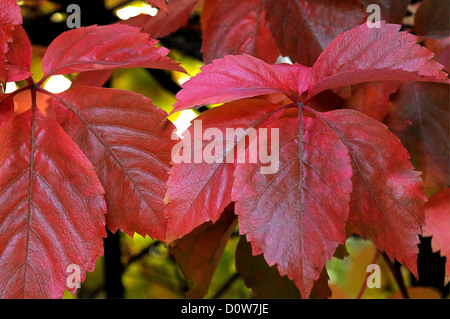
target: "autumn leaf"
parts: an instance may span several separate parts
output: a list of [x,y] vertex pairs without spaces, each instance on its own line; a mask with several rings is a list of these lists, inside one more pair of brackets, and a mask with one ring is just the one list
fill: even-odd
[[14,0],[0,0],[0,5],[2,9],[0,13],[0,75],[0,84],[5,84],[6,80],[6,72],[7,74],[6,65],[7,59],[5,55],[9,49],[8,43],[12,41],[12,36],[15,26],[20,25],[22,22],[21,10]]
[[448,118],[449,106],[449,85],[437,83],[407,82],[401,85],[398,92],[394,97],[391,102],[390,110],[386,122],[389,127],[401,140],[403,144],[408,150],[412,157],[413,162],[416,168],[424,172],[423,178],[425,183],[425,189],[427,194],[434,193],[449,186],[448,185],[450,176],[449,169],[449,142],[450,130]]
[[236,56],[226,56],[222,59],[214,60],[212,64],[207,65],[201,68],[202,72],[197,75],[182,85],[183,89],[176,95],[177,101],[174,105],[174,112],[200,105],[214,104],[272,93],[283,93],[290,96],[292,90],[296,96],[300,96],[307,88],[310,69],[298,64],[289,67],[286,65],[270,65],[258,59],[245,54]]
[[[373,4],[381,6],[380,7],[381,20],[385,20],[386,22],[398,24],[402,24],[404,18],[407,12],[407,8],[411,1],[412,0],[361,0],[362,5],[366,8]],[[371,14],[371,12],[368,13]]]
[[[247,147],[246,134],[251,138],[250,129],[256,129],[279,117],[282,113],[277,106],[263,100],[255,99],[229,103],[217,108],[209,110],[193,120],[193,124],[184,134],[184,139],[174,149],[177,155],[181,153],[187,158],[171,166],[168,184],[168,189],[165,200],[167,207],[165,212],[168,222],[166,242],[170,243],[174,240],[182,237],[198,226],[208,221],[216,222],[224,210],[231,202],[231,191],[235,166],[238,160],[237,149],[239,143]],[[231,129],[236,136],[232,136],[233,140],[227,140],[227,130]],[[212,128],[214,134],[208,137],[205,132]],[[217,153],[219,148],[222,152],[221,156]],[[221,145],[219,133],[222,137],[223,142]],[[205,154],[210,157],[212,159],[205,159]],[[215,148],[210,145],[216,143]],[[240,134],[238,129],[242,130]]]
[[236,0],[232,1],[222,0],[215,4],[214,10],[209,18],[206,22],[207,24],[204,28],[202,50],[204,54],[204,60],[206,64],[210,63],[214,59],[221,58],[227,55],[235,55],[245,53],[251,55],[269,63],[275,63],[279,54],[277,48],[270,32],[265,22],[265,13],[262,0],[256,0],[244,1]]
[[189,298],[202,298],[208,291],[209,285],[231,235],[237,224],[237,219],[234,213],[234,204],[230,204],[225,209],[220,218],[215,223],[209,222],[199,226],[187,235],[182,238],[175,241],[169,246],[170,251],[179,265],[186,279],[192,281],[192,288],[185,294]]
[[16,116],[0,129],[0,142],[1,146],[0,159],[0,208],[0,274],[3,279],[0,283],[0,298],[61,298],[65,289],[74,293],[76,288],[68,287],[66,281],[68,265],[77,265],[80,269],[80,277],[83,282],[87,271],[93,271],[96,259],[103,253],[103,239],[106,235],[104,215],[107,211],[103,196],[104,191],[93,169],[92,165],[75,144],[54,120],[46,117],[38,110],[29,110]]
[[254,256],[263,253],[269,266],[277,264],[281,275],[287,275],[296,285],[304,298],[308,298],[315,281],[318,279],[327,259],[331,259],[339,243],[345,243],[345,223],[347,216],[352,185],[351,181],[352,171],[347,150],[337,134],[321,120],[305,117],[299,119],[285,118],[268,126],[269,131],[275,128],[279,130],[279,169],[273,174],[261,174],[260,169],[261,163],[253,163],[237,164],[232,198],[236,203],[236,213],[239,217],[239,230],[252,244]]
[[171,58],[167,57],[169,50],[163,47],[156,47],[158,40],[150,39],[147,34],[140,32],[138,28],[131,27],[126,25],[115,24],[106,26],[92,26],[73,29],[62,34],[53,41],[48,48],[43,58],[42,64],[45,75],[44,78],[54,75],[99,70],[105,70],[119,68],[143,67],[173,70],[184,72],[184,70],[176,63]]
[[31,44],[25,31],[21,25],[16,25],[12,33],[12,41],[8,45],[8,50],[5,56],[7,61],[6,65],[7,73],[7,77],[6,81],[9,82],[20,81],[26,79],[32,75],[30,71],[32,56],[32,49]]
[[171,133],[176,129],[166,118],[166,113],[152,104],[150,100],[136,93],[112,89],[88,87],[74,87],[58,95],[54,95],[52,104],[57,116],[58,121],[67,133],[77,144],[94,166],[97,174],[105,189],[108,212],[106,217],[107,227],[114,233],[118,228],[132,236],[135,232],[163,240],[166,232],[166,221],[163,217],[165,206],[163,202],[168,174],[171,149],[175,142],[171,140]]
[[[399,32],[401,25],[387,24],[382,23],[380,28],[370,28],[365,24],[352,29],[335,38],[320,56],[312,68],[312,73],[307,100],[318,93],[327,89],[331,89],[363,82],[388,80],[393,81],[432,81],[449,83],[447,75],[443,70],[443,66],[432,60],[434,54],[426,48],[416,44],[417,37],[409,33]],[[356,50],[352,43],[359,43]]]
[[364,22],[365,16],[365,12],[359,0],[336,1],[332,0],[264,0],[266,15],[268,24],[277,45],[282,55],[291,57],[296,62],[311,67],[322,52],[336,36]]
[[449,1],[431,0],[423,0],[420,5],[415,15],[415,29],[417,34],[431,38],[444,38],[449,36],[450,30],[450,10]]
[[441,257],[446,257],[445,276],[444,284],[447,285],[450,281],[450,260],[449,262],[450,254],[450,188],[443,190],[431,197],[429,201],[425,205],[425,226],[423,226],[423,236],[428,237],[432,236],[431,245],[433,252],[441,251],[440,252]]
[[423,183],[420,177],[420,172],[415,171],[409,160],[410,156],[397,137],[392,133],[388,131],[386,126],[370,117],[352,110],[337,110],[321,114],[327,123],[337,134],[348,150],[352,165],[353,175],[352,179],[353,189],[348,220],[359,235],[374,242],[378,249],[386,252],[390,258],[394,258],[403,264],[417,277],[417,261],[419,237],[424,220],[422,206],[426,199],[423,189]]

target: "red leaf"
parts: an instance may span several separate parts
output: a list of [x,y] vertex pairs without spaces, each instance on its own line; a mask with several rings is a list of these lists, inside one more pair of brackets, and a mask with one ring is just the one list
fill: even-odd
[[12,37],[14,26],[20,25],[22,22],[21,10],[14,0],[0,0],[0,5],[1,9],[0,14],[0,84],[4,84],[6,81],[6,64],[7,60],[4,54],[6,54],[8,50],[8,43],[12,41]]
[[173,70],[183,72],[185,71],[176,63],[171,58],[167,57],[169,50],[163,47],[154,47],[159,41],[149,38],[148,34],[140,33],[139,29],[125,25],[117,24],[104,26],[92,26],[73,29],[58,36],[49,46],[43,58],[43,69],[46,76],[61,74],[67,74],[86,71],[101,70],[120,68],[142,67]]
[[450,146],[449,104],[449,86],[444,84],[434,83],[408,82],[401,85],[399,90],[395,97],[391,102],[391,107],[389,115],[387,119],[387,124],[392,131],[400,138],[403,144],[409,151],[413,159],[414,166],[425,173],[423,177],[426,187],[426,193],[435,193],[440,190],[448,187],[450,176],[449,166]]
[[286,56],[290,56],[294,61],[307,66],[311,66],[322,52],[336,36],[345,31],[364,22],[365,14],[362,6],[359,0],[336,1],[334,0],[264,0],[268,23],[273,36],[282,54]]
[[204,28],[202,50],[204,54],[204,60],[206,64],[210,63],[214,59],[221,58],[226,55],[247,53],[269,63],[275,63],[279,55],[278,50],[268,28],[265,24],[265,13],[262,0],[249,0],[245,1],[237,0],[232,1],[226,0],[221,0],[216,4],[215,8],[207,22],[207,24]]
[[401,26],[382,23],[380,28],[370,28],[365,24],[357,27],[338,36],[326,49],[321,55],[312,68],[312,75],[309,90],[308,100],[318,93],[325,90],[363,82],[388,80],[393,81],[432,81],[450,83],[446,73],[442,71],[443,66],[430,59],[435,55],[426,48],[416,44],[417,37],[409,33],[399,32]]
[[375,4],[380,6],[381,20],[385,20],[386,22],[398,24],[402,24],[404,18],[407,12],[407,8],[411,1],[412,0],[361,0],[362,4],[367,8],[370,4]]
[[170,251],[179,265],[186,279],[192,281],[193,286],[186,294],[188,298],[202,298],[208,291],[211,280],[225,249],[231,234],[237,225],[237,219],[234,213],[234,205],[230,204],[224,211],[219,219],[214,224],[210,222],[203,224],[184,237],[174,242],[170,245]]
[[220,103],[245,98],[253,97],[266,94],[282,92],[289,96],[294,92],[298,97],[307,89],[310,69],[298,64],[290,65],[270,65],[254,57],[245,54],[236,56],[226,56],[222,59],[214,60],[212,64],[207,65],[201,68],[202,72],[197,75],[182,85],[183,89],[176,95],[177,101],[174,105],[174,112],[196,106],[203,105]]
[[103,253],[103,239],[106,235],[104,224],[104,216],[106,207],[103,197],[104,191],[90,163],[75,144],[54,120],[46,117],[37,110],[35,115],[31,109],[18,115],[0,129],[0,161],[2,165],[0,169],[0,274],[0,298],[61,298],[65,289],[74,293],[76,288],[68,289],[66,283],[67,267],[72,264],[79,266],[83,282],[87,271],[93,271],[97,256]]
[[142,28],[142,31],[149,34],[153,38],[162,38],[176,31],[187,23],[190,17],[192,11],[199,0],[171,0],[167,5],[169,13],[160,12],[154,17],[146,14],[142,14],[122,22],[131,26]]
[[106,219],[108,228],[114,233],[118,228],[131,236],[136,232],[142,235],[146,234],[161,240],[165,239],[166,221],[163,217],[164,205],[163,200],[166,189],[170,158],[170,151],[174,143],[170,138],[172,132],[175,128],[166,118],[166,113],[152,104],[150,100],[136,93],[112,89],[87,87],[74,87],[54,97],[53,104],[59,122],[69,135],[78,145],[93,164],[96,172],[105,189],[108,212]]
[[[168,183],[168,189],[165,200],[167,204],[165,215],[168,219],[166,242],[170,242],[182,237],[198,226],[210,220],[214,222],[219,218],[225,207],[231,203],[231,191],[236,158],[233,154],[235,161],[227,160],[227,156],[236,152],[236,143],[245,142],[245,135],[240,135],[234,145],[223,145],[221,162],[208,162],[203,155],[206,148],[211,142],[207,140],[203,141],[203,133],[209,128],[219,129],[225,144],[227,128],[238,129],[257,128],[279,117],[282,113],[277,106],[263,100],[244,100],[227,104],[220,107],[209,110],[194,120],[194,124],[184,133],[185,137],[183,141],[179,146],[183,146],[182,153],[187,152],[191,163],[180,162],[171,167]],[[198,152],[194,148],[201,149],[201,157],[198,161],[191,153]],[[202,131],[195,132],[195,121],[201,121]],[[187,151],[190,145],[191,151]],[[181,151],[177,147],[177,152]]]
[[2,94],[4,95],[0,95],[0,128],[8,122],[12,117],[14,113],[14,101],[9,94]]
[[7,82],[20,81],[26,79],[32,75],[29,71],[30,71],[32,56],[32,48],[28,36],[22,26],[19,25],[14,28],[12,35],[12,41],[8,45],[8,51],[5,56],[7,60],[6,66],[7,72]]
[[166,0],[144,0],[152,6],[156,7],[165,12],[168,13],[168,8]]
[[431,244],[433,252],[440,251],[441,257],[446,257],[445,276],[444,284],[447,285],[450,281],[450,202],[450,188],[448,188],[431,197],[429,201],[425,205],[425,226],[423,226],[423,236],[428,237],[432,236]]
[[423,216],[422,205],[426,200],[420,175],[409,162],[410,156],[397,137],[386,129],[385,125],[359,112],[351,110],[338,110],[322,113],[323,118],[338,135],[345,145],[352,160],[353,178],[353,189],[350,206],[350,212],[348,220],[353,227],[363,238],[372,240],[379,250],[385,251],[389,257],[396,259],[407,267],[417,278],[417,260],[419,237],[421,233],[420,227],[423,223]]
[[318,279],[327,259],[331,259],[339,243],[344,243],[346,239],[345,230],[345,223],[348,213],[351,188],[351,166],[347,151],[337,135],[320,120],[304,117],[299,125],[299,119],[284,118],[268,126],[269,130],[279,128],[279,169],[275,174],[263,175],[260,171],[261,163],[255,164],[246,163],[237,165],[232,197],[235,203],[238,216],[240,233],[247,235],[247,240],[252,243],[253,255],[263,254],[269,266],[277,264],[281,276],[287,274],[300,290],[302,297],[308,298],[314,283]]
[[449,1],[435,0],[423,0],[420,5],[415,15],[415,30],[418,35],[425,36],[431,38],[441,38],[448,37],[450,33],[450,5]]

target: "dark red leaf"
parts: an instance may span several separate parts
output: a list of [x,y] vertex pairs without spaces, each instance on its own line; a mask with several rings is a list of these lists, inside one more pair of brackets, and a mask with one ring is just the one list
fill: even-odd
[[427,194],[434,193],[440,190],[448,187],[450,178],[449,165],[450,148],[449,105],[449,86],[445,84],[434,83],[408,82],[401,85],[399,91],[391,102],[391,107],[389,115],[387,119],[387,124],[392,131],[400,138],[403,144],[411,154],[415,167],[425,173],[423,177],[425,184]]
[[370,82],[357,84],[351,87],[351,96],[345,103],[344,107],[356,110],[374,118],[381,122],[383,121],[385,117],[389,112],[389,100],[392,94],[398,90],[399,84],[398,82],[384,81],[386,82]]
[[415,30],[418,35],[425,36],[431,38],[440,38],[449,37],[450,33],[450,2],[445,0],[423,0],[420,5],[415,15]]
[[275,63],[279,54],[276,46],[269,29],[265,24],[265,13],[262,0],[249,0],[245,1],[237,0],[219,0],[204,27],[202,50],[204,54],[204,60],[207,65],[214,59],[221,58],[227,55],[235,55],[245,53],[256,57],[269,63]]
[[344,1],[326,0],[264,0],[267,19],[272,34],[283,56],[290,56],[294,61],[307,66],[312,66],[322,52],[336,36],[364,22],[365,18],[365,12],[359,0],[348,0]]
[[54,120],[46,117],[37,110],[35,115],[31,109],[16,116],[0,129],[0,150],[0,227],[0,298],[61,298],[65,289],[74,293],[77,287],[69,289],[65,282],[68,274],[67,267],[72,264],[79,266],[82,282],[85,278],[87,271],[93,271],[98,254],[103,254],[103,239],[106,235],[104,215],[106,211],[106,205],[103,198],[104,192],[91,164],[75,144]]
[[367,8],[369,5],[374,4],[379,5],[380,7],[381,20],[385,20],[386,22],[398,24],[402,24],[404,18],[406,14],[408,5],[410,4],[411,0],[361,0],[362,4]]
[[135,232],[164,240],[166,229],[166,221],[163,217],[164,205],[163,200],[166,190],[171,150],[174,143],[171,139],[171,134],[175,128],[166,118],[166,113],[152,104],[150,100],[136,93],[112,89],[88,87],[74,87],[54,97],[53,104],[59,123],[91,161],[100,180],[105,188],[108,211],[106,218],[108,228],[113,232],[119,229],[132,236]]
[[[247,287],[251,288],[257,298],[273,299],[274,298],[300,298],[299,292],[295,285],[285,276],[281,277],[275,266],[269,267],[265,261],[262,255],[252,256],[251,244],[246,242],[245,237],[242,236],[236,249],[236,269],[241,275]],[[314,286],[311,292],[310,298],[326,298],[331,296],[331,291],[328,285],[328,276],[325,267],[318,280]]]
[[337,110],[321,114],[323,118],[344,143],[349,152],[352,163],[353,175],[352,179],[353,189],[348,220],[352,226],[363,238],[372,240],[379,250],[386,252],[389,257],[394,258],[403,264],[417,277],[417,261],[419,237],[424,220],[422,206],[426,199],[423,189],[423,183],[420,177],[420,172],[415,171],[409,160],[410,156],[397,137],[392,133],[388,131],[386,126],[372,118],[356,111],[350,110]]
[[[261,174],[261,163],[254,164],[248,163],[237,165],[232,193],[238,215],[240,233],[245,235],[252,245],[254,256],[262,253],[269,266],[277,264],[281,276],[287,275],[296,285],[304,298],[309,298],[314,282],[318,280],[327,259],[331,259],[339,243],[344,243],[346,239],[345,224],[348,214],[350,195],[352,187],[351,180],[352,170],[347,150],[337,135],[326,125],[321,120],[305,117],[300,122],[298,118],[287,118],[279,120],[268,127],[269,131],[273,129],[279,129],[279,168],[275,174]],[[269,145],[277,141],[268,140]]]
[[312,75],[310,83],[308,99],[320,92],[325,90],[368,81],[432,81],[450,83],[446,73],[442,71],[443,66],[432,60],[434,54],[426,48],[416,44],[417,37],[409,33],[399,32],[401,25],[384,24],[382,21],[380,28],[370,28],[365,24],[357,27],[338,36],[326,49],[321,55],[312,68]]
[[237,225],[237,219],[234,213],[234,205],[230,204],[224,211],[219,219],[214,223],[208,222],[198,227],[182,238],[177,240],[170,245],[170,251],[179,265],[186,279],[192,281],[193,287],[185,294],[189,298],[202,298],[208,291],[211,280],[225,249],[231,234]]
[[[220,161],[210,163],[203,155],[211,140],[203,140],[203,133],[209,128],[220,130],[225,144],[226,140],[226,130],[241,128],[245,130],[249,128],[257,128],[279,117],[282,112],[279,107],[267,101],[255,99],[229,103],[205,112],[193,121],[194,125],[183,134],[185,138],[180,145],[184,149],[177,148],[176,153],[187,152],[191,163],[180,162],[171,167],[168,183],[168,189],[165,200],[168,205],[165,212],[168,222],[166,242],[170,242],[182,237],[198,226],[208,221],[215,222],[220,216],[225,207],[231,203],[231,191],[233,180],[233,173],[237,159],[235,155],[237,147],[233,144],[218,145],[222,150],[223,156]],[[234,143],[245,142],[245,135],[240,135]],[[195,147],[200,151],[200,160],[195,159]],[[197,127],[198,132],[195,131],[195,121],[201,121],[201,128]],[[235,160],[226,160],[231,154]],[[219,136],[214,136],[214,141]]]
[[445,276],[444,284],[447,285],[450,281],[450,202],[450,188],[448,188],[431,197],[429,201],[425,205],[425,222],[426,224],[423,228],[423,236],[428,237],[432,236],[431,244],[433,252],[436,252],[440,250],[440,254],[442,257],[446,257]]
[[122,22],[132,26],[142,28],[142,31],[149,34],[153,38],[162,38],[176,31],[187,23],[190,17],[192,11],[199,0],[171,0],[168,4],[168,14],[164,12],[159,12],[155,17],[148,15],[142,14]]
[[114,25],[81,27],[77,29],[73,29],[58,36],[49,46],[43,58],[43,69],[46,76],[61,74],[67,74],[86,71],[101,70],[120,68],[142,67],[172,70],[183,72],[185,71],[176,63],[171,58],[167,57],[169,50],[163,47],[154,47],[159,41],[149,38],[148,34],[139,32],[139,29],[125,25],[115,24]]

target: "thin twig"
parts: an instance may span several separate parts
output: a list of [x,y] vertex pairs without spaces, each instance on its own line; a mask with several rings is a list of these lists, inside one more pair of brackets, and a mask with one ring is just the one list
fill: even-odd
[[387,253],[383,252],[382,255],[386,262],[390,270],[393,275],[396,282],[404,299],[409,299],[409,295],[406,288],[403,278],[400,272],[397,268],[395,268],[390,259],[386,254]]

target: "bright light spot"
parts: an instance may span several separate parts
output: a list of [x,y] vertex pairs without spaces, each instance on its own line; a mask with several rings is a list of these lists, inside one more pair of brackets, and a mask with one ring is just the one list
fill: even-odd
[[182,133],[191,125],[191,120],[192,120],[197,117],[197,116],[193,110],[182,110],[178,118],[173,121],[173,123],[176,127],[177,129],[176,134],[181,137],[182,137]]
[[54,23],[60,23],[66,21],[67,17],[67,14],[59,13],[54,13],[54,14],[50,16],[50,20]]
[[181,86],[182,85],[186,82],[191,78],[191,76],[187,74],[179,72],[177,72],[177,75],[175,79],[176,83]]
[[23,6],[24,2],[23,0],[19,0],[15,3],[17,3],[17,5],[21,6],[22,4]]
[[285,63],[289,64],[293,64],[292,59],[291,61],[290,57],[286,56],[282,56],[280,55],[277,59],[276,64]]
[[18,89],[19,88],[17,84],[14,82],[7,82],[6,85],[5,89],[5,93],[11,93]]
[[60,93],[68,89],[71,85],[71,81],[62,75],[57,75],[49,78],[44,85],[44,89],[50,92],[55,93]]
[[132,17],[138,16],[138,15],[142,14],[146,14],[151,16],[155,16],[158,12],[158,8],[154,7],[151,6],[146,3],[140,3],[138,4],[131,4],[124,7],[116,10],[115,15],[122,20],[126,20]]

